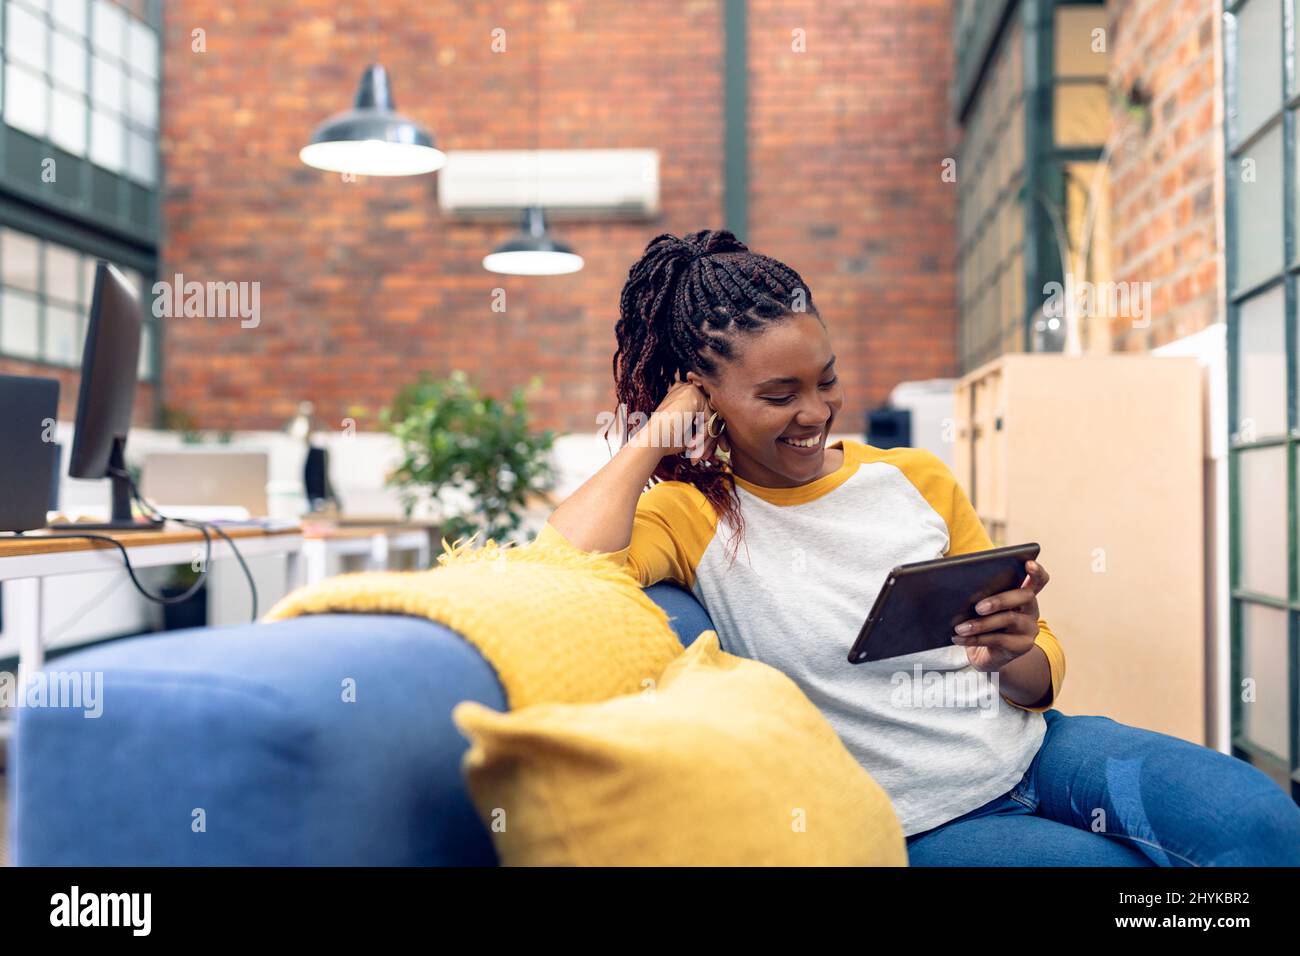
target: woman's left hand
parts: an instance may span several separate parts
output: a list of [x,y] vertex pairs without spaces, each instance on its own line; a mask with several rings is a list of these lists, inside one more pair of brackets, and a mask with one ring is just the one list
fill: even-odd
[[[969,661],[975,669],[984,672],[997,671],[1033,648],[1038,631],[1039,609],[1036,595],[1047,585],[1050,578],[1044,567],[1035,561],[1026,561],[1027,575],[1020,588],[992,595],[977,604],[976,609],[980,617],[961,623],[953,642],[966,648]],[[960,627],[969,627],[964,633]]]

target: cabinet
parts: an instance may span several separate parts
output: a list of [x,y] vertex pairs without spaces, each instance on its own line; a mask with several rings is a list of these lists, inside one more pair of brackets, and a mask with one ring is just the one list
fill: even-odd
[[956,385],[953,469],[995,545],[1037,541],[1051,580],[1039,598],[1040,612],[1059,639],[1066,654],[1067,672],[1058,707],[1069,715],[1095,714],[1205,744],[1206,594],[1203,373],[1195,358],[1119,354],[1071,357],[1042,353],[1004,355],[961,378]]

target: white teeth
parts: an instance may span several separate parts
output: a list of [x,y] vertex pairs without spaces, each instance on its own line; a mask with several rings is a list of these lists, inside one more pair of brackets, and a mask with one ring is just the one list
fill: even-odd
[[808,439],[802,440],[797,440],[786,438],[780,440],[799,447],[813,447],[819,444],[821,439],[820,435]]

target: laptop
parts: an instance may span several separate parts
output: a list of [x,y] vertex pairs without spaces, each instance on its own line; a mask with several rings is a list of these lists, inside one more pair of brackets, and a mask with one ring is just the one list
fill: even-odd
[[46,527],[52,480],[57,480],[57,461],[54,431],[58,409],[59,383],[56,379],[6,375],[0,376],[0,436],[0,531],[8,532],[37,530]]
[[143,460],[141,494],[166,514],[166,506],[242,508],[251,517],[265,516],[269,513],[267,492],[268,472],[268,455],[264,452],[151,452]]

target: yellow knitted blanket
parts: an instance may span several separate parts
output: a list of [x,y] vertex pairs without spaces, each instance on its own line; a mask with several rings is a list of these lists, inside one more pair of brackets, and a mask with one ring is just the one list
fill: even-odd
[[499,545],[492,539],[476,550],[462,540],[451,546],[444,540],[437,566],[426,571],[350,573],[298,588],[276,603],[261,619],[270,622],[308,614],[340,612],[403,614],[428,618],[457,631],[473,644],[495,669],[512,710],[540,703],[587,703],[647,688],[683,650],[663,611],[622,567],[605,556],[555,544]]

